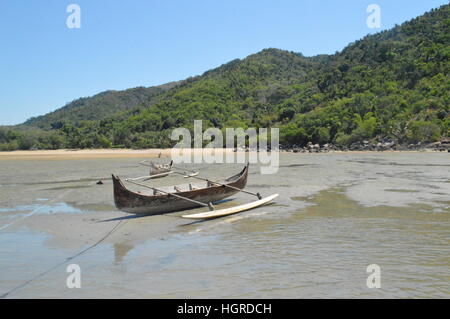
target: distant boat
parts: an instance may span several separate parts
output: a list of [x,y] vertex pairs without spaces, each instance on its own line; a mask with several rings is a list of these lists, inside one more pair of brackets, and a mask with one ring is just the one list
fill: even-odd
[[148,163],[146,162],[148,161],[143,161],[139,164],[150,167],[149,178],[149,179],[154,178],[159,178],[164,177],[170,174],[171,174],[171,170],[173,163],[173,161],[167,164],[156,164],[152,162]]

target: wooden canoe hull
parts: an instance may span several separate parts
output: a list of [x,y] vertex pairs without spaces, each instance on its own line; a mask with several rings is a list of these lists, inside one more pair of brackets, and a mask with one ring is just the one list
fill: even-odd
[[[114,199],[116,207],[120,210],[128,213],[137,214],[143,214],[150,215],[161,214],[195,208],[201,206],[195,203],[166,194],[156,195],[145,195],[128,190],[118,176],[112,176],[114,191]],[[231,196],[240,191],[221,185],[214,185],[209,187],[188,191],[177,192],[176,194],[202,203],[216,202]],[[238,189],[242,189],[246,186],[248,174],[248,164],[240,173],[227,179],[225,183]]]

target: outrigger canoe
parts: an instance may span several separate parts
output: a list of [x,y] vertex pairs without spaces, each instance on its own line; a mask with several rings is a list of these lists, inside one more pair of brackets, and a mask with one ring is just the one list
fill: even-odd
[[[115,204],[118,209],[128,213],[137,214],[153,215],[173,212],[200,207],[202,206],[209,207],[210,211],[208,215],[195,214],[190,217],[188,215],[182,216],[188,218],[210,218],[224,216],[257,207],[265,204],[277,197],[277,194],[264,198],[258,193],[252,193],[244,190],[247,182],[249,166],[248,163],[241,172],[226,179],[222,182],[213,182],[193,175],[185,176],[206,181],[202,187],[195,188],[190,184],[184,189],[177,187],[165,190],[155,188],[148,185],[138,183],[130,179],[124,180],[148,188],[153,189],[153,194],[145,194],[129,190],[118,176],[112,175],[114,191],[114,198]],[[216,210],[212,204],[238,193],[243,192],[257,196],[259,200],[254,202],[226,209]]]
[[232,187],[228,187],[217,184],[209,183],[205,183],[204,187],[190,190],[174,191],[170,193],[158,193],[154,195],[147,195],[132,191],[126,188],[121,179],[114,175],[112,176],[114,191],[114,199],[116,207],[120,210],[128,213],[139,214],[161,214],[188,209],[204,206],[200,203],[213,203],[224,199],[237,193],[246,186],[248,174],[248,164],[241,172],[224,180],[222,184]]

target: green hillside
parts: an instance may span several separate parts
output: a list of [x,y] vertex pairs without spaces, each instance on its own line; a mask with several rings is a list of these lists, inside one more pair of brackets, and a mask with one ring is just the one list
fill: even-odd
[[[302,146],[309,142],[347,145],[364,140],[376,141],[389,139],[401,144],[436,141],[450,134],[449,94],[450,90],[449,66],[450,50],[450,5],[445,5],[390,30],[366,37],[349,45],[343,50],[333,55],[305,57],[300,54],[276,49],[267,49],[241,60],[234,60],[202,75],[184,81],[153,98],[136,89],[118,92],[116,98],[108,98],[108,103],[98,101],[86,104],[84,99],[53,113],[26,122],[19,132],[7,129],[0,130],[0,149],[33,148],[148,147],[167,147],[172,145],[169,136],[171,129],[181,126],[191,128],[195,119],[204,119],[204,126],[227,127],[280,127],[282,144]],[[101,108],[99,118],[93,107]]]
[[38,127],[44,129],[56,129],[61,127],[64,122],[76,122],[88,120],[100,120],[118,112],[125,111],[140,106],[147,106],[156,102],[158,96],[162,93],[175,86],[176,82],[166,84],[147,88],[143,87],[133,88],[121,91],[106,91],[91,97],[79,98],[69,103],[65,106],[55,111],[42,116],[31,118],[22,125],[27,126]]

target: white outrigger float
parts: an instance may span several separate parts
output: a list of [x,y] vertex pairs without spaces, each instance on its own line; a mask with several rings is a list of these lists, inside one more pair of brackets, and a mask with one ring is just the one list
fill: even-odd
[[249,210],[266,204],[270,202],[280,195],[278,194],[275,194],[268,196],[257,201],[225,209],[215,210],[207,212],[194,214],[184,215],[181,217],[191,219],[208,219],[221,217],[230,215]]

